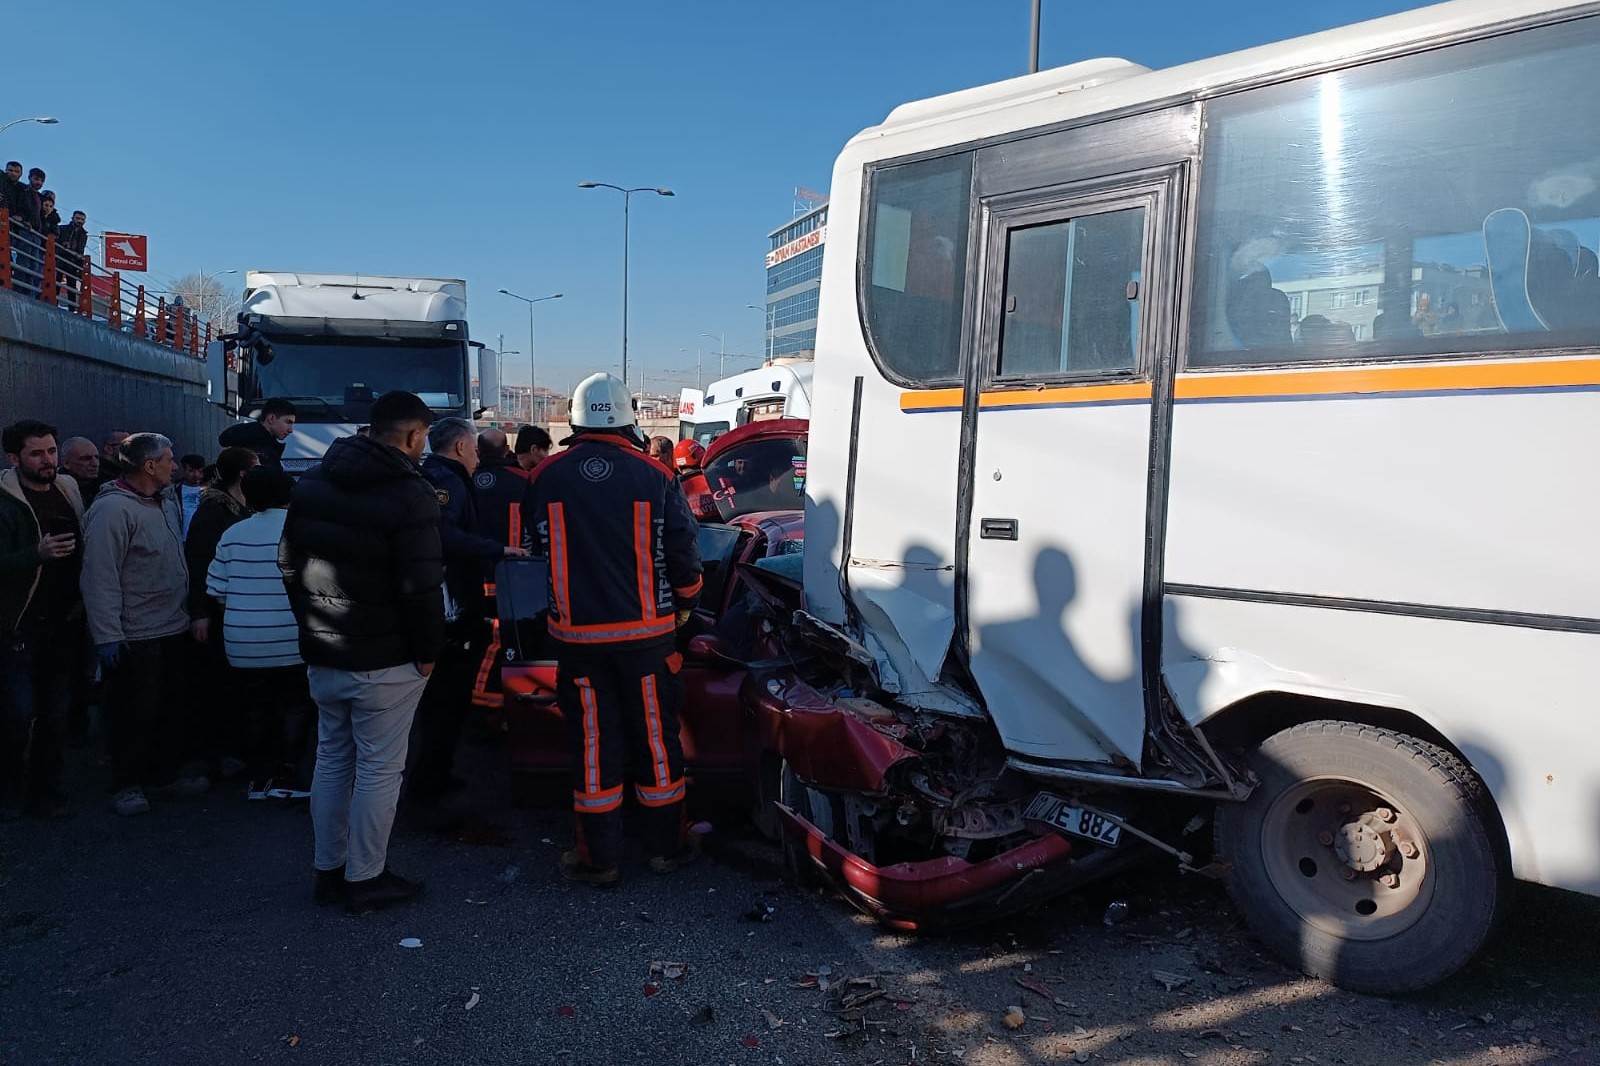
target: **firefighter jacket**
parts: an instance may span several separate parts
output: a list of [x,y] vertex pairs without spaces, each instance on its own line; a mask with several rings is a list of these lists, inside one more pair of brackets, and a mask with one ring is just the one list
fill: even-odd
[[528,499],[528,519],[534,528],[537,550],[549,560],[550,590],[549,632],[554,640],[577,651],[643,650],[672,647],[678,612],[692,608],[703,586],[697,527],[672,473],[621,437],[604,433],[580,433],[566,450],[545,461],[532,474]]
[[[477,500],[478,534],[495,539],[506,546],[530,548],[523,516],[530,474],[513,461],[485,463],[474,473],[473,480]],[[492,563],[485,580],[493,581],[494,570]]]

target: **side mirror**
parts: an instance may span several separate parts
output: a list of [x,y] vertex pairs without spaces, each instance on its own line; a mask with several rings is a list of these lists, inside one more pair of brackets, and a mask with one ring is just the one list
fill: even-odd
[[477,364],[479,387],[479,402],[482,406],[473,417],[481,417],[485,411],[498,409],[500,399],[500,388],[498,358],[498,353],[480,346],[477,350]]
[[228,406],[227,385],[227,362],[225,346],[221,340],[213,340],[206,345],[206,367],[208,380],[209,398],[211,402],[225,408]]

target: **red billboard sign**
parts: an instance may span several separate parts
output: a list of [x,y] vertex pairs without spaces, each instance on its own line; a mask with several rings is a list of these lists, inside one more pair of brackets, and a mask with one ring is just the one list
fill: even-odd
[[104,264],[107,269],[134,272],[143,272],[147,270],[147,236],[106,232],[104,236]]

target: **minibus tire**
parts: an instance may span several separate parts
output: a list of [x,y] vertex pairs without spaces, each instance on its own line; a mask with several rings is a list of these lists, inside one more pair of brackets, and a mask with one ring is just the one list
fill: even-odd
[[1218,855],[1229,865],[1228,892],[1253,930],[1271,949],[1307,973],[1360,993],[1389,994],[1418,990],[1441,981],[1465,965],[1486,941],[1510,895],[1509,865],[1496,815],[1483,783],[1462,761],[1438,746],[1392,730],[1342,721],[1313,721],[1273,735],[1246,757],[1260,784],[1245,803],[1218,806],[1215,831]]

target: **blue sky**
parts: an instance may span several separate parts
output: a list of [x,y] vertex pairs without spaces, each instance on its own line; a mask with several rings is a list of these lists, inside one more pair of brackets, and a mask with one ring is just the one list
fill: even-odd
[[[473,337],[523,352],[506,360],[509,379],[526,382],[527,310],[495,291],[566,295],[538,307],[540,383],[562,383],[617,361],[620,343],[621,201],[615,192],[577,189],[580,179],[673,187],[676,198],[633,198],[630,362],[674,392],[709,334],[725,333],[729,352],[760,352],[764,315],[744,305],[763,303],[766,234],[791,216],[795,185],[826,192],[837,149],[898,103],[1016,75],[1025,71],[1030,0],[809,0],[803,3],[500,0],[230,3],[184,0],[156,5],[62,0],[32,7],[40,48],[8,48],[4,120],[34,113],[59,116],[59,126],[16,125],[0,136],[0,154],[46,168],[63,210],[86,208],[93,228],[149,233],[154,286],[187,272],[255,268],[465,277]],[[1043,66],[1114,54],[1157,68],[1418,6],[1375,0],[1316,6],[1225,0],[1209,3],[1089,4],[1044,0]]]

